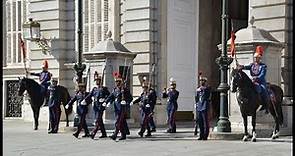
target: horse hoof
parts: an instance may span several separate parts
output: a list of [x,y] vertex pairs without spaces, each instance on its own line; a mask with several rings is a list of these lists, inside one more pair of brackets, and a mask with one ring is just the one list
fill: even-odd
[[252,138],[251,140],[252,142],[256,142],[256,138]]
[[246,136],[244,136],[242,140],[243,141],[245,142],[249,140],[246,140],[249,138]]
[[272,136],[271,139],[274,140],[279,137],[277,136]]
[[38,130],[37,126],[36,128],[35,126],[34,130]]

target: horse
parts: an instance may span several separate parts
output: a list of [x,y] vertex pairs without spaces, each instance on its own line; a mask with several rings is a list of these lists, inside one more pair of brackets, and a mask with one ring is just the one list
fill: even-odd
[[[23,77],[25,78],[19,78],[19,84],[18,95],[21,96],[22,96],[25,91],[26,90],[30,98],[29,102],[33,111],[34,123],[34,130],[37,130],[38,128],[38,121],[40,109],[43,104],[45,96],[45,95],[40,94],[41,92],[42,86],[32,79]],[[61,103],[59,104],[62,104],[65,110],[66,120],[66,127],[70,126],[69,125],[68,115],[70,115],[72,111],[72,107],[70,107],[67,109],[66,110],[65,106],[70,100],[70,95],[67,89],[67,88],[64,87],[58,84],[57,89],[56,89],[61,98]]]
[[[244,127],[244,136],[242,140],[245,141],[250,137],[248,133],[247,126],[247,116],[251,116],[252,118],[252,136],[251,141],[254,142],[256,141],[256,134],[255,130],[256,120],[256,114],[257,110],[262,102],[261,96],[259,94],[255,89],[255,85],[245,72],[244,72],[240,69],[235,69],[233,68],[230,75],[231,77],[231,90],[232,92],[236,92],[237,96],[237,100],[240,107],[240,111],[243,119]],[[269,107],[269,111],[273,118],[275,122],[274,129],[272,134],[271,139],[275,139],[279,137],[279,126],[283,124],[282,102],[283,98],[283,91],[279,86],[272,84],[269,83],[267,87],[269,91],[273,95],[271,101],[270,99]]]

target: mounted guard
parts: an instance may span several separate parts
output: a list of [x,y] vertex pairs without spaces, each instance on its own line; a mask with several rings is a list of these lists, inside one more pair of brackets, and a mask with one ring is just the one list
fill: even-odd
[[256,49],[254,56],[254,62],[248,65],[241,65],[237,64],[238,69],[250,70],[250,75],[252,76],[252,80],[255,85],[255,90],[260,94],[262,102],[261,104],[262,106],[260,110],[264,110],[265,108],[265,112],[267,115],[270,102],[270,97],[268,92],[266,80],[265,78],[267,70],[267,65],[263,63],[262,62],[262,56],[264,51],[262,46],[257,46]]
[[49,98],[48,93],[48,91],[47,91],[50,84],[51,79],[52,75],[48,70],[48,61],[46,60],[44,60],[42,64],[42,71],[39,73],[32,73],[28,71],[26,71],[28,75],[29,74],[34,76],[38,76],[39,78],[40,84],[42,88],[41,89],[41,94],[45,96],[44,104],[45,106],[48,105],[48,99],[49,101],[48,96]]

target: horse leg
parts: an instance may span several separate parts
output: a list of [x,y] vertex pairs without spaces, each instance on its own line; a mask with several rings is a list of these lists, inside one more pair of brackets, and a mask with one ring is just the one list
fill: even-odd
[[252,137],[251,141],[254,142],[256,142],[256,128],[255,130],[256,122],[256,112],[254,112],[254,114],[252,116]]
[[247,141],[248,137],[248,133],[247,124],[247,115],[242,115],[244,124],[244,136],[242,140],[245,141]]
[[65,111],[66,121],[66,127],[69,127],[69,122],[68,117],[69,113],[66,109],[64,104],[63,106]]
[[271,137],[271,139],[275,139],[279,137],[279,123],[277,117],[274,116],[275,124],[273,133]]
[[34,110],[33,108],[34,118],[34,130],[37,130],[38,128],[38,120],[39,116],[40,108],[35,108]]

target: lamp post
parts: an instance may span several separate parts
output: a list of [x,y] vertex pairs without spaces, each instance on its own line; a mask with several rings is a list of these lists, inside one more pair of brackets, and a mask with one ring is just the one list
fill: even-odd
[[[78,55],[77,62],[73,67],[76,72],[77,78],[77,83],[81,83],[82,81],[83,72],[86,68],[86,65],[84,64],[82,64],[82,50],[83,43],[82,32],[83,28],[82,19],[82,0],[78,0],[77,6],[78,16],[78,23],[77,21],[78,26],[77,30],[78,36],[77,41],[78,39]],[[77,127],[79,122],[79,118],[80,117],[76,116],[74,118],[74,127]]]
[[228,66],[232,63],[233,59],[227,56],[227,46],[228,26],[228,18],[229,20],[228,13],[228,0],[223,0],[222,9],[222,50],[221,55],[220,57],[216,59],[216,63],[220,66],[221,73],[221,77],[220,84],[217,89],[220,91],[220,114],[219,119],[217,123],[217,131],[220,132],[231,132],[231,124],[229,120],[228,119],[228,94],[229,86],[227,83],[227,76]]
[[44,53],[49,52],[49,51],[50,45],[49,47],[48,41],[50,41],[50,39],[45,39],[45,38],[41,36],[40,29],[40,23],[36,22],[38,21],[33,21],[33,19],[31,18],[29,18],[29,21],[28,21],[23,24],[23,28],[24,32],[23,31],[24,38],[25,40],[29,40],[37,43],[40,48],[42,48],[42,52]]
[[82,21],[82,0],[78,0],[77,8],[78,12],[78,20],[77,25],[78,23],[78,32],[77,30],[78,36],[78,57],[77,62],[74,66],[74,70],[75,70],[77,75],[78,83],[81,83],[82,81],[83,71],[85,70],[86,66],[85,64],[82,64],[82,49],[83,51],[82,46],[83,42],[82,33],[83,28]]

